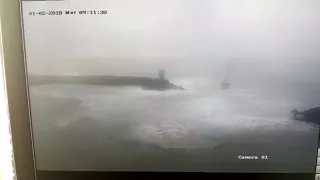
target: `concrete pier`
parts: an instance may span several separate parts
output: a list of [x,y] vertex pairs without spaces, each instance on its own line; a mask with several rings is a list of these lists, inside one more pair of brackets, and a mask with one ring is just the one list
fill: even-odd
[[29,85],[37,85],[60,84],[82,84],[93,85],[116,86],[136,86],[141,87],[146,90],[157,90],[161,91],[168,90],[185,90],[184,88],[174,84],[169,81],[165,79],[165,74],[164,70],[160,70],[158,78],[139,77],[123,76],[49,76],[29,75]]

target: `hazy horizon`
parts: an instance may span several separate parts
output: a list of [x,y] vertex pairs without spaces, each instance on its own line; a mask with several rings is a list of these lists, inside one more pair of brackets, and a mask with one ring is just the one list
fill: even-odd
[[[242,71],[264,71],[273,75],[316,80],[320,73],[317,68],[320,64],[319,57],[320,37],[318,33],[320,29],[320,16],[317,15],[320,9],[320,2],[315,0],[285,0],[281,1],[271,0],[181,0],[171,1],[167,0],[157,1],[139,0],[131,1],[127,0],[85,1],[70,0],[65,2],[23,2],[25,29],[28,70],[29,74],[72,74],[145,75],[151,76],[156,74],[157,69],[166,69],[171,76],[181,76],[181,69],[187,74],[210,76],[222,75],[229,63]],[[28,11],[51,10],[80,10],[83,9],[108,10],[108,15],[74,15],[52,16],[29,16]]]

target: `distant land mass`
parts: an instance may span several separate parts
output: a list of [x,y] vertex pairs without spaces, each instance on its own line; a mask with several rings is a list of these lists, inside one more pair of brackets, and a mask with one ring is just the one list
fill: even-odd
[[171,90],[185,90],[184,88],[176,85],[168,80],[161,78],[136,77],[126,76],[57,76],[37,75],[28,75],[28,81],[30,85],[38,85],[61,84],[76,84],[91,85],[114,86],[125,86],[140,87],[146,90],[156,90],[160,91]]

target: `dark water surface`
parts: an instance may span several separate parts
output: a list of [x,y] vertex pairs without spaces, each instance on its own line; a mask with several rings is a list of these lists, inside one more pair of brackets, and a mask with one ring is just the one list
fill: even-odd
[[[218,86],[213,85],[203,78],[195,80],[178,80],[174,83],[183,85],[188,91],[145,91],[140,88],[69,85],[57,85],[35,86],[30,88],[35,144],[37,165],[40,170],[89,170],[96,171],[119,170],[156,171],[192,171],[225,172],[300,172],[306,173],[314,171],[317,146],[318,128],[290,119],[290,111],[294,108],[311,106],[296,96],[298,90],[281,94],[268,93],[252,88],[243,88],[235,86],[227,91],[220,90]],[[238,160],[238,155],[268,156],[268,160]]]

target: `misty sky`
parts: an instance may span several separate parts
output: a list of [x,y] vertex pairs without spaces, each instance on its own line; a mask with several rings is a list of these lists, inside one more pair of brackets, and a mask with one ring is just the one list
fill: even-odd
[[[29,72],[37,74],[107,74],[104,72],[119,73],[120,69],[125,74],[153,71],[160,68],[168,69],[182,73],[186,71],[207,72],[214,71],[214,67],[221,67],[228,63],[236,64],[247,63],[268,69],[273,73],[277,73],[289,75],[316,76],[320,62],[320,34],[320,0],[314,0],[89,0],[71,0],[64,2],[23,2],[27,58]],[[107,8],[109,15],[74,15],[52,16],[28,16],[28,11],[55,10],[99,10]]]

